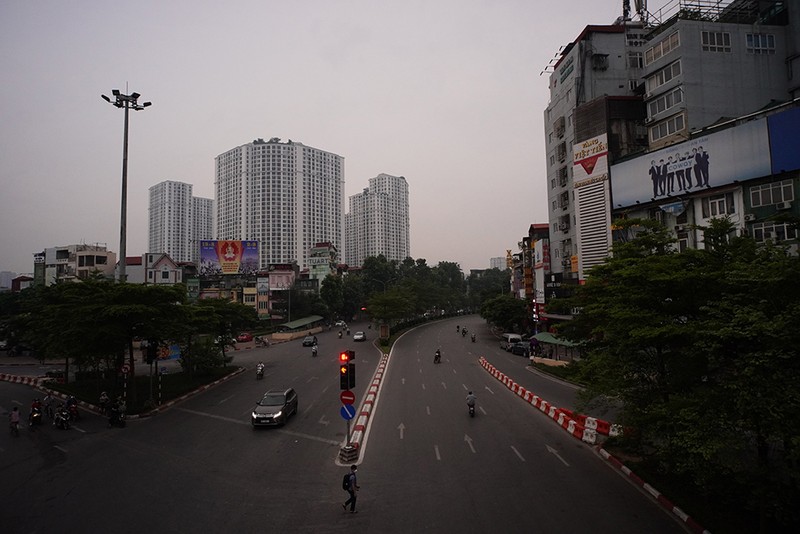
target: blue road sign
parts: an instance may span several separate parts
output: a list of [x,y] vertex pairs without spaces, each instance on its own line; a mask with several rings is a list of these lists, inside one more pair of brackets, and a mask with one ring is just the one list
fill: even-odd
[[341,416],[346,420],[350,420],[354,418],[356,410],[353,405],[343,405],[340,410]]

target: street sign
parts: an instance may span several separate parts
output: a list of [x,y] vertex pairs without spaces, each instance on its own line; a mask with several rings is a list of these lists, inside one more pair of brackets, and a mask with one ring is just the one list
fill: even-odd
[[348,391],[342,391],[340,395],[340,399],[343,405],[352,405],[355,401],[355,395],[352,391],[346,390]]
[[124,364],[121,368],[122,373],[125,374],[129,374],[130,372],[130,367],[128,364]]
[[344,419],[349,421],[355,417],[355,408],[352,404],[348,404],[341,407],[340,412],[341,415]]

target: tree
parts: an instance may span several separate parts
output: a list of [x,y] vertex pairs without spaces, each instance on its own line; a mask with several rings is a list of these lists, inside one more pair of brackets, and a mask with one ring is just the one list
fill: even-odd
[[721,218],[703,229],[705,249],[676,253],[669,233],[653,221],[621,221],[621,230],[633,232],[630,240],[614,246],[613,257],[590,271],[585,284],[579,287],[573,297],[552,307],[580,308],[580,313],[557,330],[568,338],[586,343],[582,371],[587,386],[584,399],[601,395],[622,401],[621,421],[627,428],[625,440],[656,460],[663,470],[688,477],[719,501],[727,501],[732,510],[752,505],[760,515],[762,532],[770,525],[787,525],[797,519],[799,468],[800,427],[794,414],[800,413],[800,363],[796,351],[800,337],[796,325],[800,319],[800,261],[778,246],[756,246],[752,239],[735,236],[733,223]]
[[509,332],[515,332],[519,331],[526,318],[527,312],[525,302],[519,299],[506,295],[502,295],[486,301],[481,305],[480,315],[489,322]]
[[322,282],[320,290],[320,297],[327,307],[329,312],[337,316],[343,316],[342,310],[343,306],[343,285],[341,276],[333,275],[328,275]]

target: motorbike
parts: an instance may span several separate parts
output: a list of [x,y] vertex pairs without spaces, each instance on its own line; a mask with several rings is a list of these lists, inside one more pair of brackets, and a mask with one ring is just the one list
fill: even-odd
[[31,411],[30,418],[30,426],[40,425],[42,421],[42,413],[41,408],[37,407],[33,407]]
[[467,329],[465,328],[463,328],[461,334],[462,332],[462,337],[465,337],[467,333]]
[[469,413],[470,417],[474,417],[475,415],[475,407],[473,403],[472,405],[468,405]]
[[77,406],[76,404],[70,404],[68,408],[67,409],[67,414],[70,420],[75,421],[77,421],[80,417]]
[[434,355],[434,363],[437,364],[441,363],[441,353],[438,351],[436,351]]
[[338,334],[338,338],[341,339],[342,337],[342,331],[339,331]]
[[313,346],[312,349],[312,357],[316,357],[318,353],[318,350],[316,346]]
[[256,372],[256,376],[257,380],[263,379],[264,375],[264,367],[262,366],[258,366]]
[[471,335],[471,340],[473,343],[476,342],[476,335],[474,334]]
[[267,341],[260,337],[255,337],[255,342],[257,347],[268,347],[269,345],[268,341]]
[[70,426],[69,419],[70,418],[69,413],[65,408],[61,407],[55,411],[53,421],[53,425],[57,428],[65,430],[69,430]]
[[126,426],[125,419],[125,413],[117,406],[112,406],[109,411],[108,422],[108,427],[110,428],[116,426],[123,428]]

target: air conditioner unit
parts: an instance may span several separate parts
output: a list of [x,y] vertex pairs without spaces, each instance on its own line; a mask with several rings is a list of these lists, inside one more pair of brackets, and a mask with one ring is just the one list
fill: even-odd
[[777,204],[777,209],[780,210],[784,210],[791,209],[792,205],[791,202],[786,201],[788,202],[782,202]]
[[685,225],[676,225],[673,229],[677,232],[681,232],[686,230],[686,229]]
[[562,261],[562,266],[569,267],[571,264],[571,260],[569,259],[565,259],[563,260]]
[[747,214],[744,216],[744,220],[748,222],[754,221],[756,218],[757,217],[753,214]]
[[644,121],[646,125],[647,124],[651,124],[650,123],[654,122],[655,119],[652,117],[646,117]]

